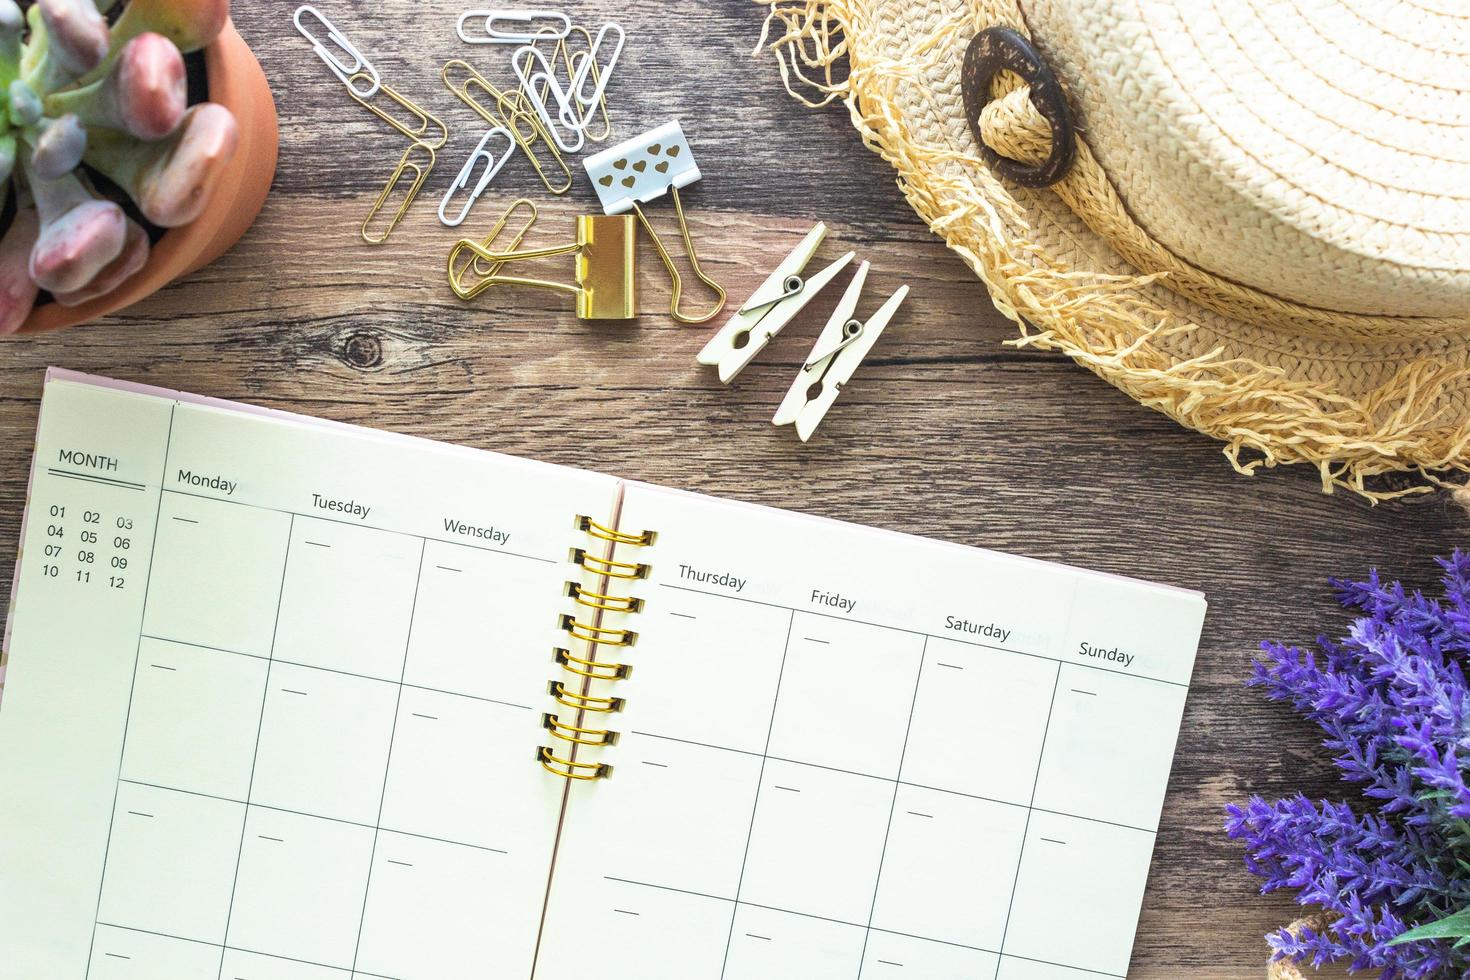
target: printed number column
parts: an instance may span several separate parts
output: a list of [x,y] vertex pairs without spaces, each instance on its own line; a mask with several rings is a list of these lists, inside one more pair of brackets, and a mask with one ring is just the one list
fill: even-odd
[[162,498],[108,858],[104,876],[91,977],[106,978],[129,966],[161,980],[215,975],[222,952],[278,605],[291,521],[289,515],[164,491]]
[[248,814],[241,843],[222,977],[249,976],[271,964],[264,957],[285,958],[342,970],[352,970],[361,925],[423,545],[422,539],[298,516],[294,524],[254,764]]
[[809,980],[851,980],[859,971],[922,656],[923,636],[799,612],[794,620],[725,963],[724,980],[755,980],[775,976],[800,976]]

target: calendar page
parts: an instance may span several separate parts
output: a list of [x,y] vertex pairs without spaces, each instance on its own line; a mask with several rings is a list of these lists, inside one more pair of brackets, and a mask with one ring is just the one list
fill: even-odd
[[565,786],[534,762],[542,721],[576,515],[608,515],[617,489],[611,478],[352,428],[106,386],[56,372],[46,386],[8,641],[9,665],[0,719],[0,975],[17,980],[304,980],[529,977]]
[[577,782],[568,805],[536,977],[540,980],[584,980],[593,936],[599,980],[1083,980],[1125,976],[1204,613],[1200,595],[1076,569],[634,484],[625,493],[619,526],[658,535],[635,558],[650,569],[629,591],[642,601],[636,614],[605,616],[603,627],[636,629],[637,644],[615,652],[632,673],[593,692],[624,698],[615,746],[582,752],[613,767],[609,779]]

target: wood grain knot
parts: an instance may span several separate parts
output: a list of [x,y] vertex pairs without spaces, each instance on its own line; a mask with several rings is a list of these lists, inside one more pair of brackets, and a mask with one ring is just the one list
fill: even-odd
[[381,366],[383,362],[382,342],[376,335],[366,332],[356,332],[349,335],[344,342],[342,358],[349,366],[361,370],[369,370]]

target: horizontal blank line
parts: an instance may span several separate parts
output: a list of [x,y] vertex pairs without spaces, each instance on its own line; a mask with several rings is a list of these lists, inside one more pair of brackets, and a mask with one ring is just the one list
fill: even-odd
[[637,912],[621,909],[614,909],[614,911],[623,914],[633,915],[637,916],[642,914]]
[[800,789],[784,786],[773,786],[774,789],[800,793],[801,791]]
[[293,694],[303,696],[307,696],[307,692],[291,689],[283,689],[279,689],[284,693]]
[[919,817],[931,819],[933,818],[933,814],[922,813],[914,811],[908,811],[909,814]]
[[329,544],[320,542],[312,541],[307,540],[303,542],[304,544],[319,547],[325,548],[329,548],[332,546]]
[[669,767],[667,764],[643,760],[643,764],[656,767],[665,768]]
[[810,642],[826,645],[830,645],[831,641],[813,637],[805,637],[805,639]]
[[1089,691],[1078,689],[1071,689],[1073,693],[1075,693],[1092,696],[1097,696],[1096,692]]
[[137,811],[128,811],[129,814],[141,817],[153,819],[155,815],[149,813],[145,813]]
[[1043,837],[1039,840],[1046,842],[1062,845],[1066,845],[1067,842],[1059,840],[1048,838]]
[[440,720],[437,716],[428,715],[414,712],[411,716],[429,720]]
[[759,940],[767,941],[771,941],[771,937],[748,933],[745,935],[750,938],[755,938]]
[[284,839],[263,835],[257,835],[260,839],[275,842],[280,842],[284,843]]
[[176,671],[176,667],[167,666],[159,664],[151,664],[150,666],[154,668],[169,671]]
[[958,665],[941,662],[937,662],[937,666],[960,670],[964,669],[962,666]]
[[892,961],[882,960],[881,959],[876,962],[885,965],[889,965],[899,967],[903,967],[903,964]]
[[176,516],[173,516],[172,520],[183,523],[198,524],[200,521],[194,519]]
[[413,867],[414,865],[410,863],[391,859],[387,859],[387,863],[405,867]]
[[690,619],[692,620],[697,618],[696,616],[689,614],[675,612],[668,614],[674,617]]
[[446,571],[458,573],[462,572],[462,569],[450,567],[449,566],[437,565],[436,568]]
[[108,957],[130,960],[132,958],[126,955],[109,952],[104,954]]

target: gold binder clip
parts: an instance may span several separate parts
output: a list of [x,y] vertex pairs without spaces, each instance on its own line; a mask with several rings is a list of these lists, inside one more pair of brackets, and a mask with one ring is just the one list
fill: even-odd
[[[361,95],[356,87],[357,82],[371,83],[376,79],[365,72],[359,72],[348,79],[348,91],[353,99],[411,140],[436,151],[444,146],[448,138],[448,129],[443,121],[385,83],[379,83],[371,98]],[[409,117],[408,121],[394,115],[373,100],[378,95],[386,96],[389,101],[406,111]],[[437,135],[430,137],[430,131],[437,128]]]
[[[360,231],[361,236],[367,244],[378,245],[387,241],[415,200],[433,168],[436,160],[435,149],[421,142],[412,142],[406,149],[363,222]],[[403,199],[380,235],[370,234],[369,229],[374,219],[382,212],[390,197],[402,181],[404,174],[411,170],[414,175],[408,186]],[[427,162],[422,164],[414,160],[415,155],[427,158]]]
[[[636,267],[636,228],[631,215],[577,217],[575,242],[565,245],[524,250],[494,251],[472,240],[462,238],[451,250],[448,263],[451,289],[462,299],[470,300],[492,285],[514,285],[549,289],[572,293],[576,298],[576,316],[583,320],[630,319],[637,316]],[[575,254],[575,284],[497,274],[505,263],[563,254]],[[472,284],[466,283],[462,272],[473,267],[477,272],[495,270]],[[460,262],[466,251],[487,265],[477,266],[476,261]],[[497,224],[497,230],[503,227],[503,218]]]
[[[572,171],[535,114],[528,106],[522,93],[508,93],[495,86],[473,67],[461,59],[452,59],[441,68],[441,78],[446,87],[457,97],[493,126],[502,126],[509,130],[547,189],[556,196],[566,193],[573,184]],[[552,167],[559,171],[564,179],[555,183],[537,152],[538,144],[544,146]],[[494,101],[493,109],[484,104],[474,90]],[[461,72],[463,81],[454,81]]]
[[[583,162],[606,214],[613,215],[633,211],[652,241],[671,278],[672,283],[670,314],[676,321],[689,324],[702,323],[716,316],[725,305],[725,290],[702,270],[678,190],[700,179],[701,175],[680,124],[675,120],[588,157]],[[672,195],[681,233],[694,274],[716,295],[716,304],[706,312],[693,316],[680,311],[683,282],[673,260],[640,205],[668,193]]]
[[541,746],[537,749],[536,758],[546,770],[556,775],[566,778],[582,780],[596,780],[605,778],[611,774],[613,767],[604,763],[583,763],[558,757],[549,747]]

